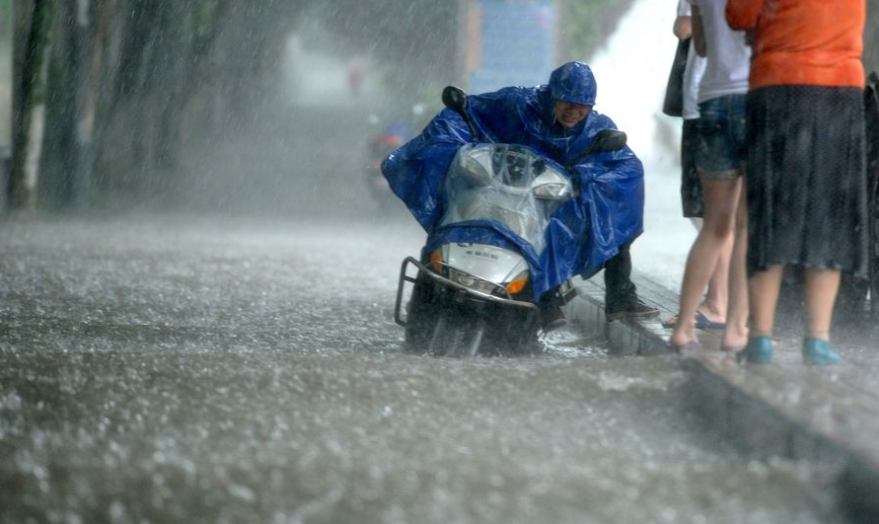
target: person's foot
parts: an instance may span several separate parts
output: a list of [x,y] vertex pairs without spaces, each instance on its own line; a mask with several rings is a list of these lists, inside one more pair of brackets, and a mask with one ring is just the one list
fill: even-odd
[[567,321],[565,314],[561,307],[557,306],[541,307],[540,312],[541,322],[544,332],[549,332],[566,325]]
[[811,337],[809,337],[804,340],[802,351],[803,360],[806,365],[815,366],[838,364],[841,360],[839,354],[835,352],[827,341]]
[[719,308],[715,307],[707,301],[703,301],[697,308],[697,315],[699,314],[703,315],[708,322],[715,323],[726,323],[726,308]]
[[608,302],[605,306],[606,317],[608,322],[612,322],[619,319],[626,318],[648,318],[658,316],[661,310],[645,303],[635,295],[626,300],[618,302]]
[[745,349],[736,354],[737,361],[755,364],[769,364],[772,362],[773,344],[772,339],[767,336],[758,336],[750,339]]
[[675,343],[670,340],[669,343],[669,348],[674,352],[678,354],[685,355],[697,353],[701,352],[703,348],[700,342],[696,340],[693,340],[679,344]]

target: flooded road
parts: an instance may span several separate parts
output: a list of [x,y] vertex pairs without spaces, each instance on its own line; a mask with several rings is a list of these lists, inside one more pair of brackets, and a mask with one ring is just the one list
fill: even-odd
[[[676,358],[608,358],[601,336],[569,330],[553,334],[538,357],[455,360],[407,355],[400,350],[404,331],[392,321],[395,292],[401,259],[418,253],[425,236],[400,206],[381,206],[368,198],[363,174],[365,141],[377,131],[366,118],[374,112],[389,120],[378,103],[327,98],[327,106],[295,104],[264,108],[224,137],[203,129],[191,139],[173,191],[181,201],[166,206],[203,213],[154,215],[125,209],[122,217],[0,219],[0,524],[185,523],[273,524],[656,523],[837,523],[843,520],[833,505],[836,470],[829,466],[780,460],[761,461],[741,455],[686,410],[686,378]],[[695,229],[680,217],[676,160],[670,151],[635,144],[647,162],[646,234],[633,245],[634,267],[676,290]],[[636,140],[654,117],[615,105],[613,95],[632,97],[608,83],[601,103]],[[613,64],[632,61],[609,50]],[[652,79],[664,86],[665,72]]]
[[825,466],[781,460],[759,461],[739,454],[684,409],[685,378],[675,358],[609,358],[599,337],[570,330],[553,335],[541,356],[522,358],[437,359],[401,353],[402,329],[393,323],[392,306],[400,260],[417,251],[423,235],[407,221],[311,222],[291,219],[267,222],[180,216],[134,216],[125,219],[5,220],[0,230],[0,523],[188,522],[269,523],[641,523],[840,522],[830,487],[837,471]]

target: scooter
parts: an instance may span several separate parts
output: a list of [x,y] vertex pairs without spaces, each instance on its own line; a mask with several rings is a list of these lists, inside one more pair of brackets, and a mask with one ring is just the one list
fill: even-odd
[[[529,264],[522,252],[494,245],[473,243],[443,243],[420,259],[408,257],[403,261],[399,276],[395,308],[395,321],[405,328],[405,347],[407,351],[438,356],[465,356],[539,352],[539,336],[542,331],[539,311],[531,288]],[[439,228],[469,227],[476,221],[487,221],[512,233],[529,244],[538,255],[545,248],[547,227],[554,212],[573,197],[577,191],[566,171],[589,154],[618,150],[626,144],[626,135],[621,130],[605,129],[598,133],[590,147],[565,167],[522,145],[475,142],[460,147],[446,174],[443,189],[448,206]],[[443,92],[443,104],[463,117],[475,139],[478,135],[467,111],[466,93],[450,85]],[[563,304],[573,297],[575,291],[569,278],[556,293],[557,304]],[[407,289],[410,297],[404,306]]]

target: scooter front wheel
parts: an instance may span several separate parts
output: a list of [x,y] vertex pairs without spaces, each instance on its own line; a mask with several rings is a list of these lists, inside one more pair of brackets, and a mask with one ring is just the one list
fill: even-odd
[[447,310],[442,313],[434,327],[433,333],[427,348],[429,353],[435,356],[456,357],[473,357],[479,354],[485,334],[486,327],[484,319],[471,317],[452,310]]
[[412,353],[426,353],[437,323],[440,312],[433,299],[433,284],[423,276],[419,276],[416,280],[407,307],[407,319],[404,334],[404,346],[406,351]]

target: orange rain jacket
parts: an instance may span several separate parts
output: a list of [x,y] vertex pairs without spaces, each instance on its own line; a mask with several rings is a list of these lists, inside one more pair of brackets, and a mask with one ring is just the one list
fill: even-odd
[[733,30],[753,30],[753,49],[750,76],[750,89],[779,85],[810,85],[840,87],[864,87],[864,69],[861,60],[863,49],[863,32],[866,15],[866,0],[728,0],[725,17]]

